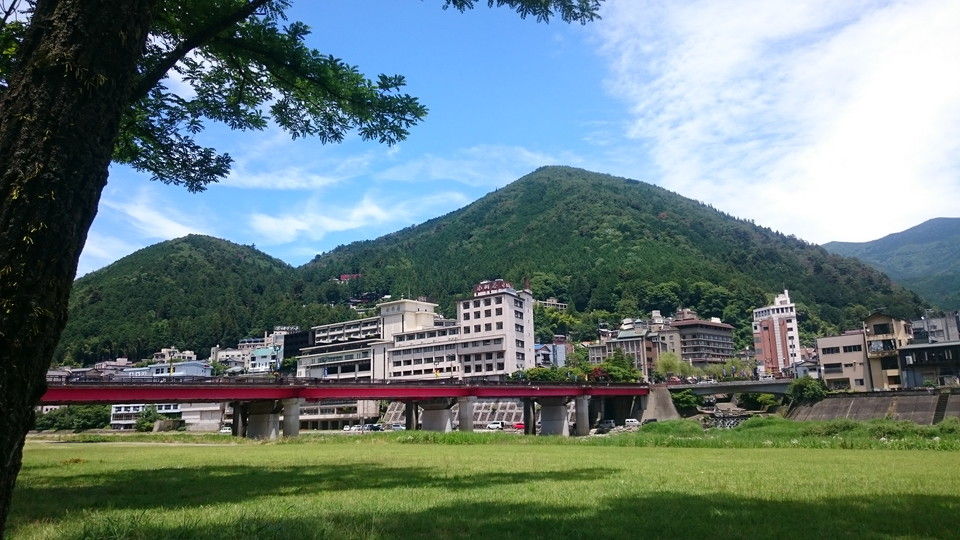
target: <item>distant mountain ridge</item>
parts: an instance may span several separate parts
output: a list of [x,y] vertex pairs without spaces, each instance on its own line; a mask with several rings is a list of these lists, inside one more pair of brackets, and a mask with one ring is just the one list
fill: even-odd
[[[385,236],[339,247],[296,269],[257,250],[214,238],[192,235],[146,248],[77,280],[71,299],[70,318],[56,357],[88,362],[98,357],[146,354],[167,345],[199,349],[215,344],[232,345],[238,338],[262,332],[275,324],[309,326],[356,316],[343,302],[366,292],[371,299],[386,295],[433,298],[448,316],[455,302],[481,280],[503,277],[519,286],[528,283],[539,298],[556,296],[577,311],[572,317],[538,315],[537,326],[545,332],[569,333],[576,339],[594,339],[598,324],[619,324],[619,318],[639,316],[657,308],[668,315],[681,306],[694,308],[704,317],[718,316],[738,327],[738,344],[749,345],[752,309],[764,305],[785,287],[800,305],[802,337],[854,326],[877,306],[904,317],[916,315],[924,305],[916,295],[894,284],[884,274],[856,260],[828,253],[822,248],[720,212],[708,206],[650,184],[569,167],[544,167],[451,213]],[[330,279],[342,274],[362,274],[344,285]]]
[[930,302],[946,309],[960,309],[960,218],[941,217],[932,219],[903,231],[891,234],[879,239],[867,242],[830,242],[822,246],[830,252],[846,256],[855,257],[883,271],[896,281],[917,292]]

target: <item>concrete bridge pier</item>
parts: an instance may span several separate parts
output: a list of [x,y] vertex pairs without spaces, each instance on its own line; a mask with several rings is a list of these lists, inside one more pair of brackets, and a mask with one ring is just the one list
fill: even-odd
[[246,437],[246,432],[247,402],[235,401],[231,403],[232,414],[231,435],[239,437]]
[[415,430],[419,429],[418,423],[419,409],[418,405],[416,401],[404,401],[404,407],[405,426],[407,430]]
[[279,413],[282,407],[278,405],[276,401],[271,400],[269,401],[256,401],[248,403],[247,437],[255,439],[276,439],[279,434]]
[[544,398],[539,400],[541,407],[541,434],[546,435],[556,435],[569,436],[568,413],[567,404],[570,398],[562,397],[559,398]]
[[532,398],[523,398],[523,412],[524,434],[532,435],[536,435],[537,431],[536,426],[536,401]]
[[465,396],[457,399],[458,407],[458,412],[459,430],[472,432],[474,429],[474,417],[475,405],[477,400],[476,396]]
[[301,400],[297,398],[282,400],[283,414],[282,435],[285,437],[295,437],[299,435],[300,425],[300,404]]
[[586,395],[580,395],[575,397],[575,414],[576,420],[575,435],[580,436],[584,436],[589,435],[590,425],[590,416],[589,412],[590,402],[590,396]]
[[452,431],[452,407],[456,401],[452,399],[446,399],[442,398],[419,402],[422,408],[421,419],[422,429],[426,431],[447,432]]

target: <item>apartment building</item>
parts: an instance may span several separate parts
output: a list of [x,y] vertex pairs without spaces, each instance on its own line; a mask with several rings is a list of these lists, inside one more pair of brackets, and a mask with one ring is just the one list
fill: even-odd
[[911,321],[911,330],[914,343],[932,343],[960,341],[960,311],[939,312],[932,310],[926,310],[924,316],[919,319]]
[[[610,337],[587,345],[588,355],[590,363],[602,363],[618,349],[633,360],[634,367],[642,372],[644,378],[649,380],[649,375],[653,368],[653,364],[663,347],[659,339],[660,333],[651,330],[645,321],[630,319],[624,319],[617,333]],[[679,338],[679,330],[674,334]]]
[[713,318],[706,320],[694,318],[672,321],[671,326],[679,331],[680,355],[683,360],[697,367],[704,367],[712,363],[721,363],[725,362],[734,356],[733,331],[733,326],[722,322],[719,318]]
[[912,335],[910,323],[882,313],[875,313],[864,321],[867,360],[866,367],[868,390],[885,390],[898,389],[903,386],[901,368],[899,360],[899,349],[909,344]]
[[844,390],[863,391],[868,390],[866,383],[868,378],[865,373],[867,357],[864,330],[847,331],[843,335],[820,338],[816,341],[822,378],[827,387],[831,390]]
[[769,374],[778,375],[794,364],[801,361],[799,350],[799,336],[795,304],[791,302],[788,290],[784,290],[782,294],[776,296],[772,305],[766,306],[753,310],[753,338],[760,374]]

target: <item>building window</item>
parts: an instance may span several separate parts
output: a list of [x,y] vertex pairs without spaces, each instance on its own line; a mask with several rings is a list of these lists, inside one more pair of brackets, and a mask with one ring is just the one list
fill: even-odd
[[479,332],[481,331],[481,327],[478,323],[478,325],[474,325],[474,330],[475,332]]
[[499,296],[495,298],[495,304],[502,304],[502,297]]
[[524,332],[524,328],[523,325],[517,324],[515,326],[515,331],[519,333],[523,333]]
[[473,307],[480,307],[480,301],[478,300],[474,300],[473,303]]
[[463,328],[463,332],[464,334],[468,334],[472,331],[471,330],[469,326],[464,326]]
[[525,346],[523,340],[516,340],[516,346],[520,348],[522,348]]
[[524,353],[520,352],[517,352],[516,355],[516,359],[521,362],[524,361],[525,357]]
[[484,317],[490,317],[492,314],[491,310],[489,309],[488,309],[484,311]]
[[463,316],[463,320],[470,320],[470,313],[468,312],[464,312]]
[[855,379],[854,381],[856,386],[863,386],[864,384],[864,379]]
[[469,309],[470,307],[470,303],[468,302],[463,302],[462,304],[462,308],[465,309]]
[[480,316],[480,311],[476,311],[473,316],[475,320],[476,319],[479,319],[481,315]]
[[484,330],[487,331],[491,331],[492,329],[492,324],[490,323],[486,323],[484,326]]
[[857,345],[853,345],[843,346],[842,350],[845,353],[855,352],[859,352],[863,350],[862,345],[858,344]]
[[491,299],[489,298],[485,298],[483,304],[486,306],[490,306],[491,304]]
[[502,308],[496,308],[495,310],[495,314],[499,316],[500,314],[501,316],[503,312]]
[[503,328],[503,323],[501,322],[496,322],[495,324],[495,328],[498,330],[502,330]]
[[514,303],[515,307],[519,308],[523,308],[523,301],[518,299],[514,299]]
[[496,369],[501,371],[505,369],[504,363],[502,362],[496,364]]
[[830,354],[838,354],[840,351],[840,347],[825,347],[821,349],[821,354],[827,355]]
[[518,319],[522,320],[523,318],[523,313],[520,311],[515,311],[515,318]]
[[465,365],[463,368],[464,373],[471,373],[472,368],[471,367],[470,365]]

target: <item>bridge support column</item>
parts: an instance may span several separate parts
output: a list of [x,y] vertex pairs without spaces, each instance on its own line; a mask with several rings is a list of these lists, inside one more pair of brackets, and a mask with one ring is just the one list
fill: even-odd
[[283,399],[283,422],[282,433],[284,437],[295,437],[299,435],[300,423],[300,398]]
[[547,398],[539,400],[541,407],[541,434],[546,435],[556,435],[569,436],[568,413],[568,407],[567,409],[568,398],[563,397],[561,398]]
[[447,432],[452,431],[452,406],[456,401],[449,399],[435,399],[419,403],[423,409],[421,417],[422,429],[426,431]]
[[524,433],[530,435],[535,435],[537,431],[536,428],[536,405],[534,399],[530,398],[523,398],[523,405]]
[[459,430],[472,432],[474,429],[474,412],[477,399],[475,396],[465,396],[457,399],[458,405],[458,412]]
[[246,402],[236,401],[231,402],[232,416],[231,432],[233,436],[242,437],[246,437]]
[[418,429],[418,404],[414,401],[408,401],[404,403],[405,407],[405,426],[407,430],[414,430]]
[[276,439],[279,434],[279,411],[275,401],[258,401],[249,403],[248,408],[247,437],[255,439]]
[[589,414],[590,396],[586,395],[581,395],[575,397],[575,415],[576,419],[575,434],[578,436],[585,436],[589,434],[590,427]]

